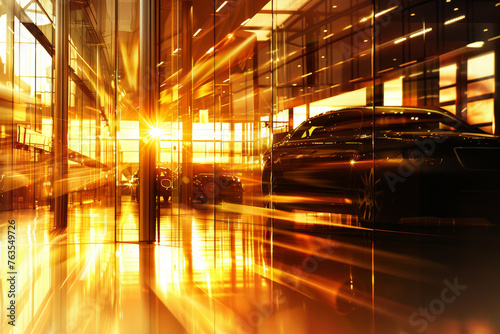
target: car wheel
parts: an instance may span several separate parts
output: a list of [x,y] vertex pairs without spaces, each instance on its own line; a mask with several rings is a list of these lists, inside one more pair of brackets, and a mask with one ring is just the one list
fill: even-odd
[[355,209],[359,222],[364,223],[372,223],[377,222],[377,224],[383,223],[388,224],[398,223],[401,217],[400,213],[394,205],[391,205],[393,201],[391,193],[386,187],[379,173],[378,173],[371,167],[370,169],[360,172],[355,179],[354,192],[354,201]]
[[354,194],[354,201],[356,214],[361,222],[373,222],[375,218],[379,216],[383,202],[383,191],[382,180],[374,170],[374,167],[358,174],[355,185]]
[[219,204],[221,199],[220,198],[219,193],[220,195],[219,185],[214,182],[208,182],[204,185],[203,189],[203,193],[207,201],[213,200],[214,205],[215,204]]
[[193,187],[193,197],[192,202],[193,200],[193,205],[197,206],[200,205],[205,205],[208,201],[207,197],[206,197],[200,189]]

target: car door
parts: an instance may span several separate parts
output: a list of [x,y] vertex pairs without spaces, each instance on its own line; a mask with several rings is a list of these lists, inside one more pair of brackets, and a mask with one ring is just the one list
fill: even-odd
[[[278,155],[277,159],[280,163],[281,176],[283,184],[282,188],[287,194],[302,197],[302,194],[314,192],[314,187],[313,180],[315,176],[311,174],[315,171],[310,169],[310,162],[308,161],[311,151],[316,146],[312,141],[313,137],[321,137],[319,134],[323,128],[324,118],[320,117],[311,119],[301,124],[292,134],[285,144],[280,147],[282,148],[274,153]],[[297,197],[297,202],[301,201]]]
[[348,204],[348,198],[347,194],[350,188],[351,180],[351,171],[354,165],[359,159],[362,143],[360,139],[361,127],[363,119],[363,114],[358,110],[345,110],[328,113],[328,117],[323,117],[323,128],[313,133],[305,148],[307,155],[303,160],[305,162],[303,168],[309,170],[310,180],[310,189],[317,200],[327,205]]

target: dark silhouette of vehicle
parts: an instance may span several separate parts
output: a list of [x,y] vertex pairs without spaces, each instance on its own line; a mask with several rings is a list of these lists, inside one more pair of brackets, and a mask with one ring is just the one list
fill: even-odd
[[[172,172],[169,168],[161,166],[157,166],[155,170],[156,170],[156,188],[157,196],[163,197],[164,202],[167,203],[169,202],[172,195],[173,184],[172,179]],[[131,195],[133,200],[139,201],[140,196],[139,195],[139,169],[133,175],[130,181],[131,187]]]
[[210,164],[193,164],[193,201],[204,204],[213,201],[214,203],[218,203],[222,201],[234,203],[242,203],[244,190],[240,179],[223,168],[214,169],[214,166]]
[[464,217],[485,218],[496,223],[500,215],[496,208],[500,198],[500,141],[498,136],[492,135],[473,127],[454,115],[440,108],[394,107],[365,107],[326,112],[304,122],[285,138],[266,151],[263,157],[262,186],[266,207],[290,211],[296,209],[356,214],[359,222],[397,222],[402,217]]
[[[204,204],[211,202],[218,203],[221,201],[237,203],[241,203],[243,199],[243,187],[240,179],[234,175],[221,168],[215,171],[213,165],[207,164],[193,164],[193,202]],[[156,189],[160,192],[156,195],[164,197],[164,202],[168,202],[171,197],[174,187],[182,177],[182,170],[179,166],[173,174],[171,169],[166,167],[156,167]],[[138,201],[139,199],[139,176],[137,171],[130,180],[132,199]]]

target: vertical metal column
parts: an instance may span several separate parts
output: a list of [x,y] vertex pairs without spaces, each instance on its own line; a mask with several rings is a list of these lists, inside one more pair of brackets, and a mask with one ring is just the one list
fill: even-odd
[[180,119],[182,122],[182,178],[179,183],[180,189],[180,200],[182,232],[182,239],[186,265],[185,269],[186,279],[190,283],[193,279],[192,225],[190,211],[192,204],[192,196],[193,192],[192,181],[193,174],[192,131],[192,92],[193,88],[192,71],[192,41],[193,9],[192,1],[183,1],[181,9],[181,62],[180,66],[182,73],[181,81],[182,87],[179,93],[181,99],[180,110]]
[[[494,113],[493,124],[494,134],[500,135],[500,43],[497,39],[495,42],[495,60],[494,75],[495,79],[494,98]],[[497,30],[498,32],[498,27]]]
[[65,0],[56,0],[55,65],[55,85],[54,130],[54,178],[55,212],[54,210],[55,224],[55,228],[63,228],[67,226],[68,192],[67,186],[68,164],[68,78],[69,55],[68,44],[69,30],[70,6],[69,2]]
[[[2,140],[2,144],[0,144],[0,165],[2,169],[0,177],[0,192],[0,211],[5,210],[13,210],[13,187],[11,178],[6,178],[3,174],[7,175],[12,174],[14,167],[14,146],[16,131],[14,124],[14,89],[10,93],[10,101],[4,100],[0,101],[0,106],[3,110],[0,119],[2,123],[6,128],[6,138]],[[14,87],[13,81],[14,77],[14,33],[6,33],[6,44],[5,77],[2,78],[1,83],[7,87],[9,86]],[[6,15],[6,22],[5,29],[15,31],[14,22],[14,14],[12,9],[7,6]],[[1,188],[2,181],[4,189]]]
[[157,88],[155,58],[156,52],[155,35],[156,31],[155,18],[155,2],[147,1],[140,1],[140,41],[139,64],[139,110],[141,114],[140,121],[140,133],[139,174],[139,241],[150,243],[155,241],[155,172],[156,140],[151,135],[151,125],[156,125],[155,108],[156,104],[153,100],[155,95],[153,91]]
[[180,90],[181,102],[182,138],[182,180],[180,184],[181,190],[181,195],[180,202],[184,208],[189,208],[192,203],[192,185],[193,167],[192,162],[193,158],[192,145],[192,123],[193,119],[192,114],[192,92],[193,88],[192,71],[192,42],[193,8],[192,1],[183,1],[182,6],[181,54],[182,82],[182,89]]

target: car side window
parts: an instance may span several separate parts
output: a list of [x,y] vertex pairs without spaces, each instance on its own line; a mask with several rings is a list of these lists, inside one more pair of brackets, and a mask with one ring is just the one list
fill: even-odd
[[291,137],[291,140],[297,140],[334,137],[354,137],[360,134],[363,120],[363,113],[359,110],[346,110],[342,111],[334,112],[306,121],[295,131]]
[[321,137],[324,130],[325,124],[324,124],[326,120],[328,115],[325,116],[314,118],[305,122],[295,130],[293,134],[290,139],[295,140],[315,138]]
[[357,110],[349,110],[347,111],[341,111],[332,113],[330,118],[325,126],[325,132],[327,132],[329,137],[354,137],[357,135],[359,135],[363,120],[363,115],[361,111]]

